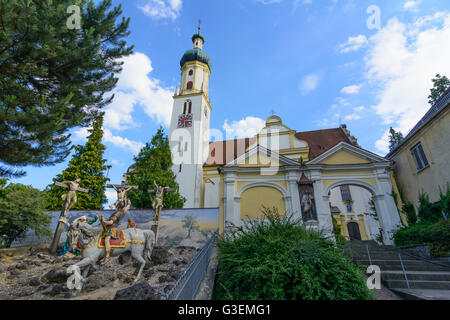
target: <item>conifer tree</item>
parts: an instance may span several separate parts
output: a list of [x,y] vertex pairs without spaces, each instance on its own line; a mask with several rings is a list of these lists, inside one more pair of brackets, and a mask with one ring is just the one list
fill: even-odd
[[[0,177],[22,176],[26,173],[16,169],[27,165],[44,166],[62,162],[71,152],[68,130],[80,126],[88,127],[99,116],[103,107],[112,101],[113,97],[104,95],[113,89],[118,80],[117,75],[121,70],[121,58],[132,53],[132,46],[127,46],[125,39],[129,34],[128,27],[130,19],[121,18],[122,12],[121,5],[111,8],[112,0],[1,0],[0,5],[0,19],[1,23],[0,48]],[[79,8],[79,15],[74,9]]]
[[434,88],[430,89],[429,101],[430,105],[434,105],[437,101],[442,95],[450,86],[450,78],[449,80],[446,76],[442,76],[438,73],[432,81],[433,83],[433,87]]
[[[92,129],[88,129],[90,134],[85,145],[79,145],[75,146],[75,152],[66,169],[53,180],[56,181],[72,181],[77,178],[81,178],[80,186],[88,190],[90,193],[77,193],[77,202],[73,208],[75,210],[90,210],[101,209],[107,201],[105,194],[106,183],[110,180],[103,175],[107,169],[106,160],[102,157],[106,148],[101,142],[103,134],[102,128],[103,120],[103,115],[94,122]],[[67,191],[63,189],[50,184],[46,189],[47,199],[47,210],[60,210],[63,205],[63,201],[60,196]]]
[[[151,142],[146,144],[140,151],[138,155],[134,157],[134,163],[129,170],[128,184],[138,186],[139,190],[135,191],[133,190],[128,192],[128,196],[132,203],[132,206],[136,208],[152,208],[152,203],[155,195],[148,193],[148,190],[155,189],[154,181],[161,186],[178,189],[178,185],[175,179],[175,175],[171,169],[172,165],[172,160],[170,147],[167,135],[164,133],[164,129],[160,127],[152,138]],[[170,192],[165,194],[163,204],[164,208],[182,208],[186,199],[176,192]]]
[[390,131],[389,138],[389,150],[392,151],[398,143],[399,144],[403,139],[403,134],[399,131],[400,132],[395,131],[391,126],[389,133]]

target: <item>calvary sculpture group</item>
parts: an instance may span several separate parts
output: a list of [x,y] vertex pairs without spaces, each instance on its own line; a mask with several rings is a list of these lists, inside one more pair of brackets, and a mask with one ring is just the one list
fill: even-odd
[[[131,257],[135,259],[141,264],[135,282],[139,280],[145,265],[150,259],[152,250],[158,240],[158,227],[163,205],[164,193],[173,192],[177,190],[166,187],[159,186],[154,182],[156,189],[147,191],[155,194],[152,206],[155,213],[153,223],[153,230],[144,230],[137,228],[135,222],[129,217],[126,230],[119,230],[119,223],[131,206],[131,202],[127,197],[127,192],[131,190],[138,190],[137,186],[107,184],[107,188],[113,188],[117,193],[117,201],[109,207],[116,210],[107,220],[101,215],[100,220],[103,230],[99,235],[91,225],[96,219],[90,221],[84,216],[77,218],[70,225],[67,219],[67,214],[77,202],[77,192],[88,193],[86,189],[80,187],[80,179],[78,178],[73,181],[55,182],[56,186],[67,189],[67,193],[62,196],[64,203],[55,233],[50,248],[50,253],[55,254],[64,226],[68,225],[68,238],[63,253],[70,250],[81,253],[82,260],[73,265],[83,271],[83,278],[87,277],[90,268],[102,258],[101,264],[107,264],[112,256],[117,256],[127,252],[131,252]],[[132,264],[130,258],[127,265]]]

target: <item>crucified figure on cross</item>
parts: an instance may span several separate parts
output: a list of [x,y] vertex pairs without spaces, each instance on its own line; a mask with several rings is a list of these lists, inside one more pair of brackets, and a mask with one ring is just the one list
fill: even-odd
[[107,188],[113,188],[117,193],[117,199],[115,203],[110,206],[110,208],[115,208],[115,212],[106,222],[103,216],[100,217],[100,221],[103,227],[103,232],[101,237],[105,237],[105,246],[106,256],[101,262],[102,265],[106,264],[110,259],[111,253],[111,247],[110,242],[111,238],[116,239],[119,237],[119,232],[118,227],[120,220],[124,217],[131,206],[131,201],[127,198],[126,193],[131,190],[138,190],[138,186],[131,186],[123,184],[119,185],[109,184],[108,183]]
[[50,249],[50,253],[56,253],[57,246],[62,232],[65,224],[69,224],[66,217],[71,208],[76,204],[77,200],[77,192],[88,193],[88,190],[80,187],[79,184],[81,180],[80,178],[77,178],[73,181],[54,182],[54,185],[69,190],[64,194],[60,197],[64,202],[60,217],[58,223]]
[[149,193],[155,193],[155,197],[152,206],[155,213],[154,220],[154,230],[153,230],[155,234],[155,244],[156,244],[158,236],[158,231],[160,216],[163,206],[163,202],[164,194],[170,192],[176,192],[177,190],[173,188],[158,186],[155,180],[154,182],[156,189],[152,190],[148,190]]

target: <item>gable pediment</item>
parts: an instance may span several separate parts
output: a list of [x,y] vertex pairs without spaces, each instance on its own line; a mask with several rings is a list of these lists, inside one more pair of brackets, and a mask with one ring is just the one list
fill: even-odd
[[312,160],[307,163],[310,164],[337,165],[344,165],[367,164],[379,162],[387,162],[388,160],[371,152],[355,146],[349,144],[345,142],[341,142],[329,150]]
[[282,156],[275,152],[261,146],[257,145],[233,161],[232,161],[225,166],[232,167],[236,166],[241,167],[271,167],[276,166],[295,165],[299,165],[299,163],[286,157]]

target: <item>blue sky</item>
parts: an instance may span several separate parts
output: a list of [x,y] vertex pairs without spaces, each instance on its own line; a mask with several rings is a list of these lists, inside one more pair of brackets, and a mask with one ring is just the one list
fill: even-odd
[[[383,0],[121,0],[113,4],[122,3],[124,16],[131,18],[129,43],[135,45],[134,54],[124,59],[125,65],[115,92],[117,98],[106,109],[104,143],[107,147],[105,156],[112,167],[108,175],[114,183],[119,183],[122,175],[143,144],[149,140],[161,124],[167,128],[172,106],[172,94],[179,83],[180,69],[179,61],[184,52],[192,47],[191,37],[196,31],[198,19],[202,21],[202,33],[206,40],[204,49],[210,56],[213,64],[210,83],[211,117],[211,128],[219,129],[229,136],[248,136],[257,133],[272,110],[283,119],[284,124],[297,131],[305,131],[337,127],[344,122],[363,148],[385,155],[387,150],[387,131],[390,126],[407,133],[428,109],[427,99],[433,76],[438,73],[450,76],[450,5],[448,0],[399,1]],[[27,177],[12,180],[42,189],[67,166],[67,162],[55,166],[38,168],[26,167]],[[86,129],[76,128],[73,132],[73,144],[84,144]],[[108,192],[108,197],[113,198],[114,193]]]

